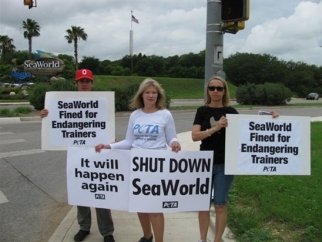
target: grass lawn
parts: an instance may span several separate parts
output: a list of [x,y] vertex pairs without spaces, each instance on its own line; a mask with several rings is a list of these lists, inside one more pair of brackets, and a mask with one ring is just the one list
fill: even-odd
[[[153,79],[157,80],[172,99],[203,99],[204,94],[203,90],[204,90],[204,79],[181,78],[161,77],[153,77]],[[135,83],[141,83],[145,77],[135,76],[106,76],[103,75],[99,76],[95,76],[95,80],[94,85],[101,86],[106,86],[109,88],[121,86],[124,86]],[[235,93],[237,88],[229,83],[228,84],[231,96],[233,98],[235,97]]]
[[265,241],[306,242],[318,242],[322,241],[322,191],[321,187],[322,181],[322,141],[321,137],[322,129],[322,122],[312,122],[311,127],[311,176],[236,176],[230,197],[228,225],[236,237],[238,241],[244,242]]

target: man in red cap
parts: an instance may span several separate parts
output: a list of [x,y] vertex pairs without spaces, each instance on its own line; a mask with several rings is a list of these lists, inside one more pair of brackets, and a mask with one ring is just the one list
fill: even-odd
[[76,72],[76,74],[75,81],[79,92],[80,91],[90,91],[93,85],[93,80],[94,82],[93,76],[91,71],[87,69],[81,69]]
[[[114,224],[112,219],[111,210],[109,209],[96,208],[97,221],[98,227],[101,234],[104,238],[104,242],[115,242],[113,235],[114,229]],[[90,234],[91,222],[91,211],[90,207],[77,206],[77,216],[78,224],[80,225],[80,229],[74,237],[74,241],[82,241]],[[76,72],[75,81],[78,91],[91,91],[92,86],[94,81],[92,71],[85,69],[81,69]],[[39,115],[43,118],[48,116],[48,109],[42,109]]]

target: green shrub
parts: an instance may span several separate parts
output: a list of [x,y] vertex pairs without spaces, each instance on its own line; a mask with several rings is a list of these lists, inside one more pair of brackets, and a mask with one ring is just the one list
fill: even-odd
[[0,117],[13,117],[15,116],[14,111],[13,113],[10,109],[6,108],[0,108]]
[[32,94],[30,98],[30,104],[33,105],[36,110],[40,110],[44,108],[44,104],[46,92],[49,91],[75,91],[76,89],[74,82],[69,80],[58,80],[52,83],[40,83],[36,84]]
[[17,94],[13,96],[11,96],[8,94],[4,94],[0,95],[0,100],[13,100],[11,101],[18,100],[28,100],[28,97],[22,96],[24,95]]
[[14,87],[3,87],[1,88],[0,89],[0,95],[5,95],[11,93],[9,92],[13,92],[18,93],[18,92],[20,88]]
[[33,93],[30,98],[30,104],[33,105],[36,110],[40,110],[44,108],[45,95],[47,91],[50,91],[50,87],[49,84],[43,83],[39,83],[41,84],[36,84],[35,89],[34,87]]
[[135,84],[130,86],[124,87],[115,87],[110,90],[115,92],[115,111],[128,111],[130,110],[129,105],[131,99],[133,98],[139,87],[139,84]]
[[236,95],[236,100],[239,104],[248,105],[265,105],[269,106],[282,105],[286,104],[286,102],[291,100],[292,92],[281,83],[266,83],[257,85],[253,83],[248,83],[237,88]]
[[14,109],[14,112],[18,114],[27,114],[31,112],[32,112],[33,109],[30,107],[26,107],[20,106],[22,107],[18,107]]
[[77,89],[74,81],[69,80],[65,80],[61,79],[52,83],[51,86],[50,91],[76,91]]

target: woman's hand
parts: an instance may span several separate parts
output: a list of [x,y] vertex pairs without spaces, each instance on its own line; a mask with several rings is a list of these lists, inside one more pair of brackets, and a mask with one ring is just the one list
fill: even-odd
[[95,151],[96,153],[100,153],[101,151],[101,149],[111,149],[111,148],[109,144],[105,145],[103,144],[99,144],[95,146]]
[[181,144],[180,146],[179,142],[175,141],[174,142],[173,141],[171,145],[172,151],[177,152],[181,150]]
[[217,131],[220,131],[221,128],[226,128],[228,125],[228,119],[224,116],[222,116],[219,120],[217,124]]

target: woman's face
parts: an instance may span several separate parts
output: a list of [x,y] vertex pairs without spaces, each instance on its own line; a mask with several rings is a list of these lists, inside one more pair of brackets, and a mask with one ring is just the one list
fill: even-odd
[[155,105],[157,100],[158,96],[157,88],[153,86],[149,86],[151,87],[146,88],[142,94],[143,102],[144,102],[144,106],[150,106]]
[[[216,101],[221,101],[226,91],[224,84],[219,80],[218,79],[214,79],[210,81],[207,88],[208,90],[207,90],[210,96],[211,100]],[[211,90],[209,90],[210,87]]]

